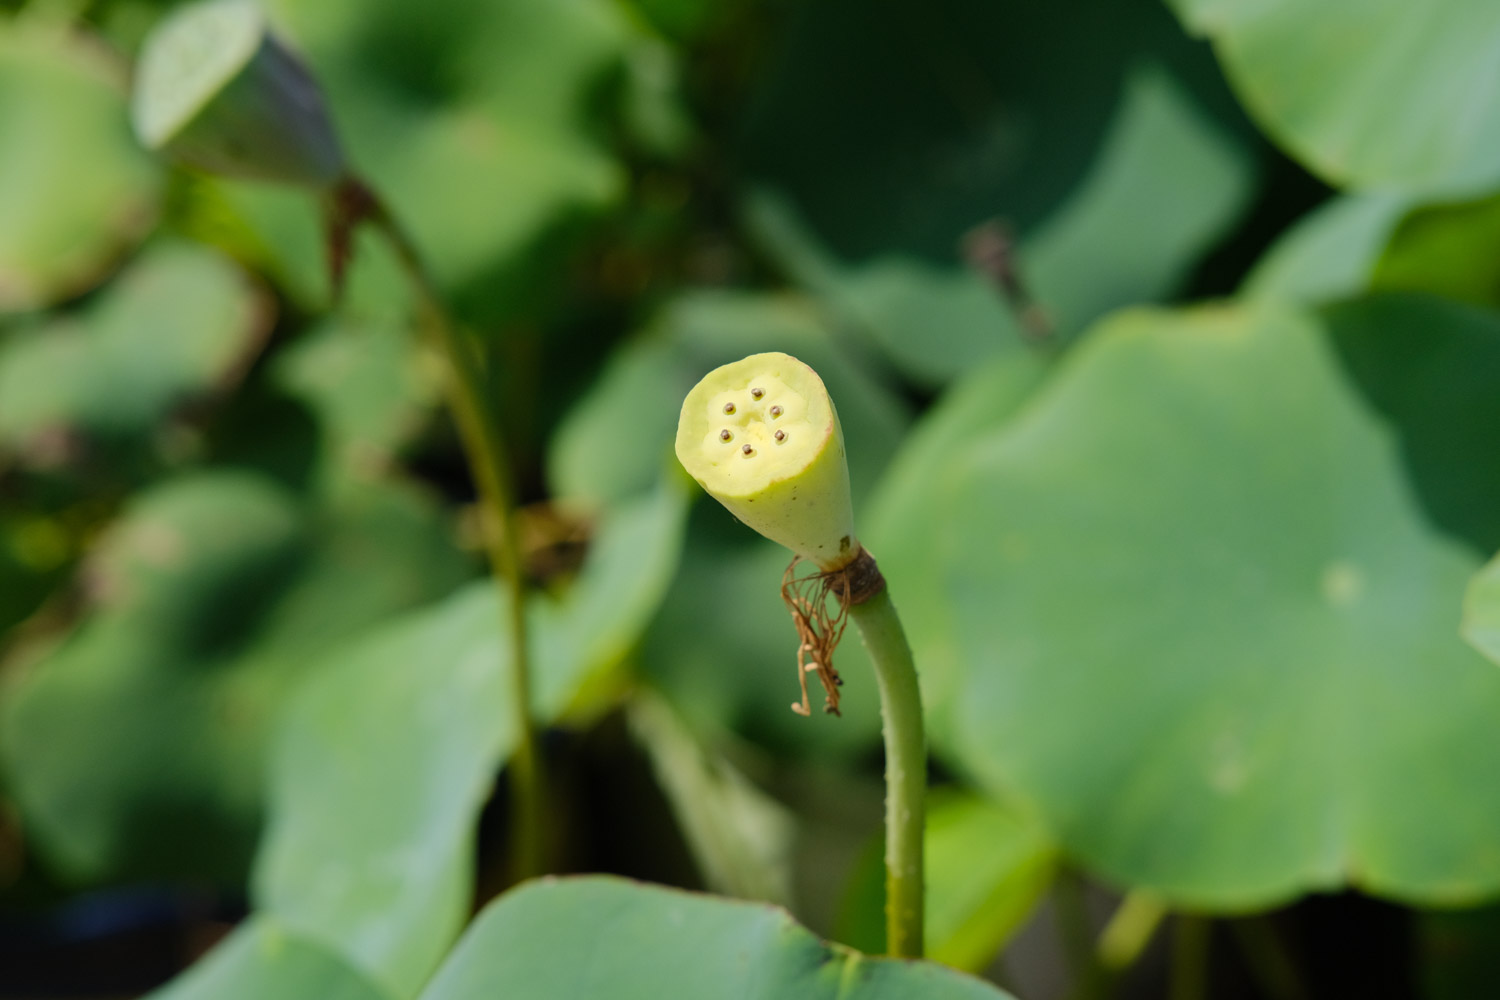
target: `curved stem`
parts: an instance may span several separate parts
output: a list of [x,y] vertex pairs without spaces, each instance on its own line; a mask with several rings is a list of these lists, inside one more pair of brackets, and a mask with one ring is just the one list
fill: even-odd
[[544,804],[535,724],[532,719],[525,589],[515,522],[515,505],[508,452],[496,419],[487,404],[483,378],[474,345],[456,326],[426,270],[414,242],[371,188],[356,179],[346,183],[357,186],[354,196],[363,200],[363,218],[370,222],[390,244],[419,301],[426,326],[446,361],[447,400],[480,498],[486,554],[501,594],[511,642],[511,681],[516,743],[509,766],[515,819],[515,877],[519,879],[543,872],[542,856]]
[[921,957],[923,953],[926,750],[920,689],[911,651],[887,588],[883,587],[861,603],[849,605],[848,613],[857,626],[874,665],[881,700],[886,758],[886,905],[887,953],[902,957]]
[[1060,876],[1056,898],[1059,924],[1064,931],[1070,962],[1074,967],[1072,1000],[1093,1000],[1114,995],[1125,976],[1139,960],[1154,937],[1167,914],[1166,906],[1157,896],[1145,890],[1135,890],[1127,894],[1099,935],[1097,945],[1091,949],[1086,941],[1090,928],[1083,906],[1083,881],[1076,873],[1064,873]]
[[1154,893],[1139,889],[1128,892],[1100,935],[1097,950],[1097,962],[1114,977],[1134,966],[1149,945],[1168,914],[1166,904]]

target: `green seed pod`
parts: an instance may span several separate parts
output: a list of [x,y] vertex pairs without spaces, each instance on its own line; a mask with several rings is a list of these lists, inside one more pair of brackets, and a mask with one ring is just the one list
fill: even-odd
[[131,108],[136,133],[146,146],[164,151],[193,166],[232,177],[277,181],[324,187],[341,178],[346,164],[318,87],[302,61],[271,34],[262,11],[254,0],[208,0],[180,8],[159,25],[145,42]]
[[812,368],[785,353],[756,354],[709,372],[688,394],[682,408],[676,440],[678,460],[706,491],[747,525],[811,561],[824,571],[840,569],[855,559],[861,547],[855,536],[845,447],[837,413],[822,380]]

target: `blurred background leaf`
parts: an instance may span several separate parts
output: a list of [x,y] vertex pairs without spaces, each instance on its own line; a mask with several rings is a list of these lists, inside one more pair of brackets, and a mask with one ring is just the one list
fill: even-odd
[[[978,363],[1018,346],[1023,338],[1066,338],[1112,308],[1164,298],[1182,281],[1198,258],[1227,230],[1250,196],[1254,174],[1240,145],[1202,115],[1166,72],[1152,67],[1133,71],[1124,82],[1119,104],[1091,167],[1068,197],[1013,249],[1009,222],[991,223],[997,261],[971,248],[966,265],[958,264],[959,231],[946,261],[937,262],[906,253],[893,253],[847,264],[821,243],[786,198],[763,192],[748,203],[749,223],[784,267],[857,330],[867,334],[904,376],[923,386],[940,386]],[[970,216],[965,226],[982,226],[994,212]]]
[[89,577],[94,606],[78,630],[23,665],[6,692],[0,749],[11,788],[40,847],[61,873],[74,882],[165,875],[211,877],[231,884],[243,875],[261,818],[263,760],[269,729],[285,693],[308,674],[317,653],[345,635],[448,590],[468,574],[468,561],[455,551],[432,503],[405,489],[369,491],[322,509],[310,508],[271,481],[245,472],[192,473],[139,496],[94,556]]
[[[1402,190],[1420,194],[1477,195],[1500,186],[1500,99],[1492,90],[1494,47],[1500,43],[1500,12],[1484,0],[1440,0],[1417,6],[1394,0],[1330,0],[1310,5],[1290,0],[1169,0],[1189,28],[1211,38],[1240,97],[1269,133],[1331,183],[1354,188]],[[1462,113],[1434,114],[1437,109],[1462,109]]]
[[235,266],[210,251],[185,243],[162,243],[147,249],[82,312],[70,314],[35,328],[15,331],[0,342],[0,446],[40,465],[66,460],[86,440],[108,445],[141,438],[173,410],[200,394],[227,390],[249,364],[268,331],[272,317],[270,304]]
[[959,237],[977,222],[1002,214],[1024,238],[1078,186],[1094,163],[1131,69],[1154,60],[1232,121],[1237,116],[1205,49],[1186,40],[1161,5],[1147,0],[1087,0],[1015,11],[974,0],[941,0],[918,11],[893,1],[868,4],[840,1],[801,6],[775,49],[763,80],[748,105],[742,141],[744,170],[758,182],[783,191],[837,255],[856,260],[894,251],[937,261],[951,261]]
[[1287,230],[1269,249],[1246,279],[1243,292],[1252,297],[1274,297],[1288,301],[1315,305],[1361,294],[1370,289],[1381,254],[1414,201],[1405,194],[1373,192],[1342,195],[1327,201]]
[[23,19],[0,11],[0,147],[7,151],[0,159],[0,314],[46,307],[93,288],[120,257],[149,231],[158,211],[162,170],[131,136],[126,106],[126,67],[101,45],[71,33],[66,27],[41,18]]
[[633,98],[637,118],[672,119],[672,109],[646,110],[642,102],[670,100],[649,85],[649,72],[640,65],[672,58],[620,6],[601,0],[547,4],[450,0],[418,10],[393,0],[307,4],[281,0],[271,6],[286,31],[304,48],[329,97],[354,162],[362,164],[410,227],[440,280],[487,315],[515,314],[506,294],[528,298],[527,283],[548,274],[549,255],[539,253],[546,233],[576,217],[598,212],[623,196],[625,179],[611,149],[607,111]]

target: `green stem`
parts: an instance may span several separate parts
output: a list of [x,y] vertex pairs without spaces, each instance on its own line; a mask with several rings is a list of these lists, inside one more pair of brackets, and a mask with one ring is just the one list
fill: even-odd
[[[1083,884],[1077,876],[1065,872],[1060,877],[1057,899],[1059,925],[1063,930],[1069,958],[1075,969],[1072,1000],[1093,1000],[1114,995],[1125,977],[1140,959],[1167,915],[1165,904],[1155,895],[1143,890],[1136,890],[1127,894],[1098,937],[1097,945],[1090,949],[1087,944],[1089,926],[1083,904]],[[1064,889],[1067,884],[1073,884],[1075,889]]]
[[426,269],[414,242],[373,190],[357,181],[367,202],[365,216],[390,244],[417,297],[427,328],[447,362],[446,385],[448,404],[479,494],[486,554],[501,594],[511,642],[511,682],[516,744],[509,764],[513,802],[516,814],[514,856],[517,879],[543,873],[544,808],[535,723],[532,719],[525,588],[516,529],[515,505],[508,453],[496,419],[487,404],[475,346],[456,326]]
[[1113,975],[1119,975],[1134,966],[1150,943],[1168,912],[1165,904],[1158,896],[1145,890],[1134,890],[1127,894],[1100,935],[1097,950],[1097,958],[1100,965]]
[[1203,1000],[1207,999],[1212,939],[1212,923],[1208,918],[1180,913],[1176,918],[1170,966],[1169,1000]]
[[920,690],[911,651],[889,593],[884,586],[861,603],[853,604],[848,608],[874,664],[882,708],[886,763],[886,905],[887,953],[901,957],[921,957],[923,953],[926,750]]

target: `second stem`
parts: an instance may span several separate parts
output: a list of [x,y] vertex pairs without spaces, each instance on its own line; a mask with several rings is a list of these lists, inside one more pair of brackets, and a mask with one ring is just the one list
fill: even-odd
[[367,218],[389,242],[418,297],[424,320],[445,359],[448,403],[479,495],[486,554],[493,574],[501,589],[511,644],[511,682],[516,743],[509,766],[515,812],[514,876],[520,879],[543,873],[544,803],[535,725],[532,719],[525,588],[515,521],[515,502],[507,450],[497,422],[486,401],[483,379],[474,346],[454,323],[427,272],[415,244],[372,190],[361,184],[368,206]]

